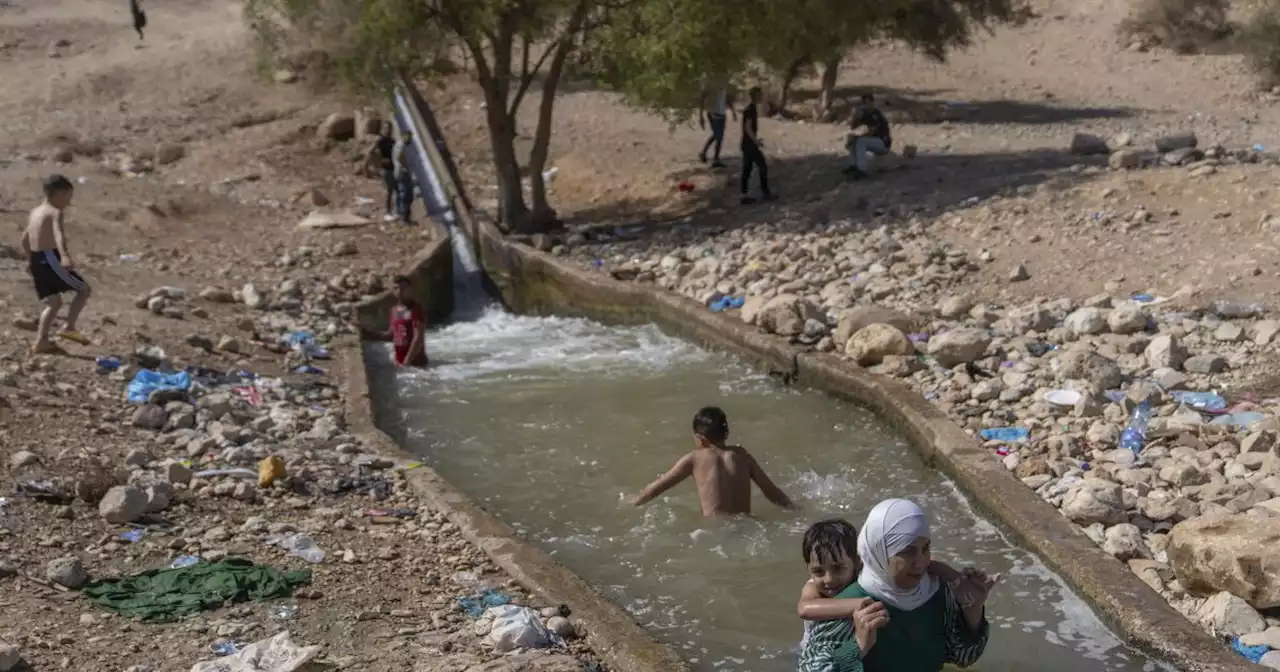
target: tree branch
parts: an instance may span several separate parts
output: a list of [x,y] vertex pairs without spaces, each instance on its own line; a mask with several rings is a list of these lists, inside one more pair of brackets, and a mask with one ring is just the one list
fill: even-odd
[[525,42],[524,59],[524,67],[521,79],[510,106],[510,112],[513,116],[519,108],[533,81],[546,63],[562,42],[570,37],[571,33],[567,32],[546,48],[530,70],[528,61],[529,57],[528,41]]

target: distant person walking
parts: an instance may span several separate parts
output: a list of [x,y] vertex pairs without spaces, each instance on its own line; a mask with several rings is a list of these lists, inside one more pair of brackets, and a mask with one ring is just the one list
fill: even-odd
[[762,98],[762,90],[759,86],[750,88],[749,94],[750,102],[745,109],[741,117],[742,125],[741,151],[742,155],[741,192],[741,203],[745,205],[757,202],[749,194],[749,185],[753,167],[758,167],[760,187],[763,199],[767,201],[775,198],[768,186],[768,168],[762,148],[763,144],[759,137],[759,115],[758,108]]
[[704,91],[699,106],[699,126],[705,131],[709,121],[711,133],[698,156],[701,163],[707,163],[708,157],[708,150],[714,148],[714,152],[711,165],[712,169],[726,167],[721,161],[721,152],[726,126],[726,112],[730,113],[737,121],[737,115],[733,107],[726,88],[722,87],[712,91]]
[[853,131],[852,146],[853,162],[843,171],[856,179],[862,179],[869,175],[871,164],[871,156],[883,156],[889,153],[892,143],[889,122],[882,112],[877,108],[872,94],[864,94],[853,116],[851,127]]
[[145,12],[141,8],[141,0],[130,0],[130,10],[135,30],[138,33],[140,40],[144,39],[144,29],[147,24],[147,20]]
[[367,152],[365,160],[365,173],[374,172],[380,173],[385,190],[384,221],[394,221],[399,207],[398,189],[398,182],[395,166],[395,154],[397,143],[394,137],[392,124],[388,121],[383,123],[379,129],[379,134]]

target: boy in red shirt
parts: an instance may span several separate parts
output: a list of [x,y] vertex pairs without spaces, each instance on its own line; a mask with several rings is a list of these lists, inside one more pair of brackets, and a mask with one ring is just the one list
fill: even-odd
[[394,292],[397,302],[391,309],[390,318],[390,330],[395,352],[395,361],[398,366],[426,367],[428,363],[425,347],[425,337],[426,321],[422,308],[411,296],[411,284],[406,276],[395,276],[394,281]]

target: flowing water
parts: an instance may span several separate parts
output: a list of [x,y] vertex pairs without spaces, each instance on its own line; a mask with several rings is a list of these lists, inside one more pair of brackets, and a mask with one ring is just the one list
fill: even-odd
[[[793,648],[802,633],[794,605],[807,573],[800,555],[800,538],[808,522],[839,515],[860,526],[868,510],[880,499],[901,495],[919,503],[932,517],[934,557],[959,567],[970,564],[1006,575],[987,606],[992,640],[976,668],[985,672],[1034,669],[1046,672],[1154,669],[1140,654],[1124,648],[1057,576],[975,514],[949,481],[926,467],[901,438],[867,411],[816,392],[787,389],[732,359],[663,335],[655,328],[610,328],[583,320],[521,317],[490,310],[476,321],[453,324],[428,336],[432,367],[427,371],[394,372],[384,346],[370,345],[384,428],[449,480],[598,588],[699,670],[766,672],[794,670]],[[701,518],[693,482],[686,482],[642,509],[624,503],[692,446],[690,422],[697,407],[717,404],[728,412],[733,440],[749,448],[776,482],[804,508],[799,513],[780,511],[756,494],[757,519],[708,521]]]

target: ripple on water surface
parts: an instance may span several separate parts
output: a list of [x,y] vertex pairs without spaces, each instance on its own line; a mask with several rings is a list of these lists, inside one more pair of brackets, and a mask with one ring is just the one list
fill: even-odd
[[[993,639],[978,667],[984,672],[1031,669],[1053,671],[1150,669],[1155,667],[1122,645],[1056,575],[973,513],[951,483],[925,467],[902,439],[868,412],[819,393],[786,389],[732,359],[666,336],[653,327],[611,328],[580,319],[520,317],[491,310],[476,321],[451,325],[428,334],[432,365],[427,371],[394,371],[384,346],[374,345],[375,378],[396,391],[382,400],[394,408],[389,430],[460,488],[603,591],[700,670],[778,672],[795,669],[792,650],[802,630],[793,607],[806,574],[799,551],[801,533],[812,520],[839,515],[858,525],[877,500],[905,495],[927,509],[932,521],[935,556],[956,565],[973,564],[1006,575],[988,607]],[[690,420],[696,408],[716,404],[728,412],[734,440],[749,447],[773,478],[804,507],[800,513],[781,512],[756,496],[757,518],[705,521],[700,516],[693,483],[684,483],[643,509],[623,502],[691,447]]]

